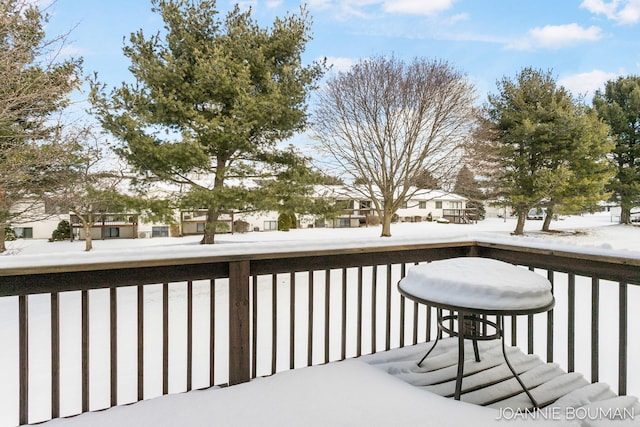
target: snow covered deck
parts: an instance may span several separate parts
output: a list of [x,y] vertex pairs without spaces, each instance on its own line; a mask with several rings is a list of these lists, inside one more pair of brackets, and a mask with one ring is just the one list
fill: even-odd
[[457,338],[443,339],[420,369],[416,363],[430,343],[395,349],[355,359],[281,372],[274,375],[231,387],[217,388],[161,397],[66,419],[55,419],[43,425],[64,427],[83,426],[106,427],[114,426],[159,427],[180,425],[269,426],[437,426],[442,427],[468,425],[493,426],[509,421],[509,425],[538,425],[547,423],[558,426],[640,425],[640,405],[636,397],[628,396],[619,397],[604,383],[590,384],[580,373],[566,373],[554,363],[544,363],[535,355],[526,355],[513,346],[508,349],[513,364],[543,407],[536,413],[524,412],[531,404],[507,368],[502,357],[499,341],[479,342],[482,360],[479,364],[470,357],[465,364],[462,401],[449,400],[454,391],[457,357]]
[[283,372],[270,377],[254,379],[250,382],[234,386],[167,396],[93,413],[87,413],[68,419],[56,419],[43,425],[69,427],[78,426],[109,427],[113,426],[162,427],[207,425],[222,426],[422,426],[428,425],[441,427],[470,425],[479,426],[495,425],[499,412],[495,410],[447,399],[412,386],[362,361],[353,359]]
[[[444,238],[425,241],[418,237],[400,241],[331,240],[299,247],[285,244],[218,245],[214,248],[187,245],[182,251],[173,246],[157,251],[136,248],[72,257],[63,252],[34,259],[24,256],[6,260],[0,270],[0,342],[6,343],[0,353],[0,426],[14,426],[85,413],[74,420],[100,420],[108,414],[124,414],[125,425],[167,425],[204,424],[315,425],[441,425],[494,424],[501,410],[464,403],[465,399],[510,385],[508,381],[499,381],[482,390],[467,390],[460,403],[404,382],[404,377],[413,377],[411,351],[423,356],[426,346],[407,347],[435,338],[437,309],[410,301],[397,292],[397,284],[413,266],[448,258],[473,257],[501,260],[544,275],[552,283],[556,307],[547,313],[511,317],[504,327],[510,344],[559,364],[560,369],[584,373],[590,382],[606,381],[620,396],[640,394],[639,336],[629,331],[640,322],[640,286],[640,258],[637,253],[497,239]],[[465,377],[464,387],[474,387],[474,381],[499,369],[491,365],[478,376]],[[439,345],[429,363],[453,357],[438,355],[447,348]],[[534,387],[546,397],[545,387],[556,390],[557,381]],[[187,391],[227,384],[241,385],[208,391]],[[397,359],[385,373],[377,361]],[[430,383],[432,389],[447,388],[445,376],[440,384]],[[122,424],[110,415],[104,425]],[[454,369],[444,367],[431,373],[440,375]],[[636,402],[635,398],[624,397],[616,402]],[[400,378],[386,372],[405,373]],[[530,357],[513,354],[514,359]]]
[[[545,363],[536,355],[525,354],[517,347],[506,348],[510,361],[540,406],[539,415],[527,414],[533,405],[509,370],[503,358],[500,340],[478,342],[482,361],[475,362],[470,340],[466,343],[469,347],[464,367],[465,376],[462,385],[461,401],[497,410],[496,419],[526,418],[568,422],[580,420],[583,426],[601,425],[602,423],[625,420],[625,425],[640,425],[640,404],[635,396],[617,396],[606,383],[591,383],[579,372],[567,373],[555,363]],[[415,361],[420,359],[428,346],[424,344],[389,351],[363,357],[362,360],[419,389],[445,397],[453,397],[457,370],[457,338],[448,338],[441,341],[420,368]]]

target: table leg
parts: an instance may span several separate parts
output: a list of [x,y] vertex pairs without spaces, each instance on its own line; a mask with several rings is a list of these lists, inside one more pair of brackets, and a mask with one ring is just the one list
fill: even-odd
[[442,329],[441,324],[442,320],[442,309],[438,308],[436,312],[437,314],[437,318],[436,322],[438,330],[436,335],[436,339],[433,345],[418,363],[418,365],[420,368],[423,362],[433,350],[436,346],[439,340],[442,336]]
[[460,400],[462,384],[462,379],[464,371],[464,341],[465,337],[464,330],[464,313],[458,311],[458,362],[454,400]]
[[472,341],[473,345],[475,360],[476,362],[480,362],[480,359],[478,345],[477,340],[473,339],[475,340]]
[[[471,320],[472,324],[471,333],[472,336],[478,336],[479,334],[479,327],[477,318],[475,314],[471,316]],[[473,347],[475,360],[476,362],[480,362],[480,358],[479,353],[477,339],[472,339]]]
[[499,324],[500,326],[500,332],[502,343],[502,350],[505,361],[508,367],[532,403],[534,408],[538,409],[539,407],[537,402],[531,394],[512,366],[508,359],[505,346],[504,329],[504,320],[502,316],[500,316]]
[[432,346],[424,356],[418,363],[418,365],[420,368],[423,362],[436,346],[440,337],[440,334],[438,334],[434,343]]

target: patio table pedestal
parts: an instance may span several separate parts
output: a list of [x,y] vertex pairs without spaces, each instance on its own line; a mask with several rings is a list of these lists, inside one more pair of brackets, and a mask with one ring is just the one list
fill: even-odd
[[[419,367],[435,347],[443,331],[458,338],[458,361],[454,399],[459,400],[462,393],[462,381],[464,374],[464,339],[472,339],[475,361],[480,361],[477,341],[498,339],[502,340],[502,352],[506,363],[512,374],[537,409],[538,404],[509,361],[505,350],[504,316],[527,315],[549,311],[553,308],[555,302],[551,290],[551,284],[547,279],[529,270],[497,260],[474,257],[465,257],[442,260],[416,266],[408,270],[407,276],[398,283],[399,292],[408,299],[437,308],[437,325],[439,330],[435,343],[418,363]],[[496,322],[488,320],[487,315],[496,316]],[[443,316],[443,310],[450,310],[450,315]]]

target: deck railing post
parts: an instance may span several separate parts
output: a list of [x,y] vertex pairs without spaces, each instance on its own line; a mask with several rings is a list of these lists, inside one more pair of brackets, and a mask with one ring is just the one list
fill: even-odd
[[250,380],[250,362],[251,358],[250,351],[250,306],[249,302],[250,276],[250,261],[235,261],[229,263],[229,385],[239,384]]
[[28,424],[29,420],[29,350],[28,309],[28,295],[21,295],[19,298],[19,424]]
[[619,359],[619,370],[618,393],[621,397],[627,394],[627,380],[628,376],[627,365],[627,344],[628,338],[627,334],[628,322],[628,296],[627,283],[621,282],[619,284],[619,347],[618,351]]

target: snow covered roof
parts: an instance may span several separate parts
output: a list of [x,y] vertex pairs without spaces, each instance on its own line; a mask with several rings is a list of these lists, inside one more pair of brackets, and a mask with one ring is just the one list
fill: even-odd
[[467,200],[467,198],[458,194],[441,190],[436,190],[420,189],[410,198],[413,200],[436,200],[459,201],[463,201]]
[[[341,199],[369,199],[367,190],[363,187],[357,187],[342,185],[318,185],[314,187],[314,195],[317,197],[323,197]],[[408,190],[411,195],[411,200],[438,200],[461,201],[468,200],[465,197],[457,194],[436,189],[418,189],[413,187]]]

